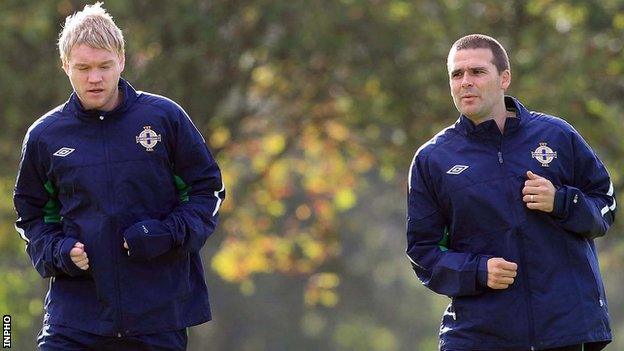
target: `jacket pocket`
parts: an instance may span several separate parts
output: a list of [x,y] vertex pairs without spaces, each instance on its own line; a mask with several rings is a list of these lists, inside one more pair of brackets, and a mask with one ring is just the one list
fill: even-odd
[[47,300],[46,311],[52,315],[56,320],[71,321],[78,321],[91,322],[100,316],[104,308],[102,304],[97,303],[96,293],[97,289],[94,279],[89,275],[77,276],[79,277],[61,276],[53,278]]
[[165,305],[169,305],[174,301],[186,298],[190,293],[190,259],[188,254],[182,254],[173,250],[154,259],[145,261],[132,261],[127,258],[122,258],[121,278],[122,304],[130,313],[140,314],[159,309]]
[[[63,222],[63,230],[66,236],[75,238],[85,246],[85,251],[89,260],[89,267],[85,274],[79,277],[92,282],[93,287],[97,301],[103,302],[109,305],[110,301],[102,290],[103,281],[108,279],[103,279],[106,273],[106,267],[104,262],[108,261],[102,258],[102,252],[106,252],[108,246],[102,241],[100,236],[96,235],[84,235],[85,231],[70,218],[66,217]],[[90,233],[95,233],[100,232],[97,230],[86,230]]]
[[528,319],[523,299],[519,292],[510,288],[505,290],[489,291],[479,295],[469,296],[462,296],[454,298],[452,304],[455,317],[454,324],[455,334],[477,342],[487,343],[487,347],[501,348],[516,343],[524,338],[523,327]]
[[585,241],[586,245],[585,250],[585,256],[590,270],[593,277],[593,284],[592,284],[594,296],[601,307],[605,307],[606,304],[602,281],[600,274],[598,265],[598,261],[593,252],[587,241]]

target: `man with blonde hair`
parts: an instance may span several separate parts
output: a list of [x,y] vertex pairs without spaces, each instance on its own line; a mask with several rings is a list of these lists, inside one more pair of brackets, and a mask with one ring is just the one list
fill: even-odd
[[99,2],[67,18],[58,43],[63,68],[74,88],[69,100],[41,117],[29,128],[24,141],[14,197],[17,214],[16,228],[26,243],[26,248],[35,268],[45,278],[50,276],[50,287],[46,297],[43,327],[38,337],[38,349],[46,350],[185,350],[187,342],[186,328],[212,319],[199,251],[216,228],[219,208],[225,195],[219,168],[210,153],[203,138],[183,109],[167,98],[136,90],[120,76],[125,64],[124,41],[122,33]]

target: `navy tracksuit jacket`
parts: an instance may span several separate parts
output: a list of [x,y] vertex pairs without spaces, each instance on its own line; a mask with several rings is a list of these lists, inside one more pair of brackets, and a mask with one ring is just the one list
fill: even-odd
[[[440,349],[445,350],[526,350],[611,340],[607,303],[593,239],[603,235],[613,222],[616,206],[613,187],[606,169],[582,137],[566,122],[558,118],[527,110],[516,99],[505,97],[507,109],[516,111],[517,118],[507,118],[503,135],[492,119],[476,126],[464,115],[452,126],[442,131],[417,151],[410,168],[407,225],[407,254],[417,275],[423,284],[435,292],[451,297],[451,302],[442,319],[440,334]],[[522,199],[522,191],[528,170],[546,178],[557,188],[553,213],[527,209]],[[513,284],[506,290],[494,290],[487,287],[487,259],[500,257],[518,264],[518,274]]]
[[[85,111],[74,92],[68,101],[36,121],[26,133],[13,201],[18,215],[16,227],[27,244],[27,251],[35,268],[42,277],[52,277],[45,304],[45,323],[65,326],[105,336],[141,335],[182,329],[211,319],[207,288],[199,252],[217,224],[218,210],[225,194],[220,172],[202,137],[182,108],[164,97],[136,91],[121,78],[119,88],[123,94],[123,102],[111,112]],[[72,263],[68,253],[77,241],[84,243],[89,260],[89,269],[83,272]],[[130,255],[123,247],[124,237],[130,245]]]

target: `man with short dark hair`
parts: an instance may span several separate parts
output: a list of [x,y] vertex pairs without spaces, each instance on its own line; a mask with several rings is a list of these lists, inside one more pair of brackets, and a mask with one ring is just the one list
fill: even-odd
[[125,64],[123,34],[99,2],[67,18],[58,43],[63,68],[74,90],[68,101],[37,120],[26,133],[14,195],[14,201],[18,216],[16,227],[27,244],[26,248],[34,266],[43,278],[52,277],[46,299],[43,326],[38,338],[38,350],[185,350],[187,346],[186,328],[211,320],[211,315],[203,268],[199,252],[217,225],[218,211],[225,195],[220,171],[203,138],[183,109],[174,102],[164,97],[135,90],[121,75]]
[[604,235],[614,221],[616,205],[613,188],[607,170],[578,132],[564,120],[541,113],[528,111],[518,100],[504,94],[512,81],[506,50],[494,39],[485,35],[473,34],[457,40],[451,48],[447,61],[451,94],[460,116],[457,122],[439,133],[417,151],[410,167],[407,226],[407,254],[418,277],[424,285],[436,292],[451,297],[451,302],[443,316],[440,332],[440,349],[445,351],[504,350],[601,350],[611,339],[606,297],[600,274],[594,238]]

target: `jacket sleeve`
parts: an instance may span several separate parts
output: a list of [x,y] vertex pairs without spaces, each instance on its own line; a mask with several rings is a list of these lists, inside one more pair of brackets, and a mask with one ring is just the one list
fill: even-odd
[[57,194],[51,181],[47,180],[44,169],[44,162],[40,161],[37,143],[29,137],[30,130],[24,141],[21,159],[16,182],[13,199],[17,215],[15,226],[22,239],[26,241],[26,250],[34,266],[41,276],[45,278],[62,275],[76,276],[86,273],[72,262],[69,253],[78,239],[65,236],[62,230],[60,212],[60,204],[57,198]]
[[564,185],[556,190],[553,211],[551,215],[558,219],[561,226],[565,229],[586,238],[592,239],[604,235],[615,219],[616,203],[614,188],[609,176],[608,171],[589,146],[578,133],[572,132],[572,144],[574,156],[574,174],[573,178],[574,184]]
[[453,297],[479,294],[487,289],[487,261],[490,256],[469,253],[457,252],[449,248],[447,232],[448,225],[429,183],[426,173],[423,169],[422,161],[417,154],[411,164],[409,178],[407,226],[407,255],[417,276],[425,286],[437,293]]
[[163,254],[175,248],[187,253],[198,252],[215,229],[218,219],[218,212],[221,204],[225,197],[225,190],[219,167],[209,151],[203,138],[186,113],[179,107],[175,121],[175,139],[173,143],[173,168],[175,183],[180,195],[179,205],[163,220],[152,219],[139,222],[131,226],[124,231],[124,237],[128,243],[130,259],[138,260],[148,260]]

